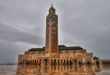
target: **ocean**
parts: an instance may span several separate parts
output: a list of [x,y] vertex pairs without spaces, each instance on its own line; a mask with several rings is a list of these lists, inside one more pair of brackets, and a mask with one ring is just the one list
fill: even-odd
[[[16,75],[16,71],[17,65],[0,65],[0,75]],[[96,75],[110,75],[110,69],[106,68],[101,72],[97,72]],[[36,73],[36,75],[37,75],[37,74]],[[40,75],[40,74],[39,73],[39,75]],[[47,75],[47,74],[46,73],[46,75]],[[66,75],[66,74],[65,73],[65,75]],[[74,75],[75,75],[75,74],[74,73]],[[77,75],[78,75],[78,74],[77,73]]]

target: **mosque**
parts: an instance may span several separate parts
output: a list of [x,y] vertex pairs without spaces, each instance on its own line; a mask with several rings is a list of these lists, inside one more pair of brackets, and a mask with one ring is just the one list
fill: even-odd
[[65,45],[58,45],[58,15],[56,14],[56,10],[53,6],[52,4],[49,10],[49,13],[46,18],[46,32],[45,47],[39,48],[32,48],[27,51],[24,52],[24,54],[20,54],[18,57],[18,68],[21,65],[35,65],[42,66],[57,65],[57,66],[60,65],[74,65],[78,66],[83,65],[96,65],[100,67],[101,63],[100,59],[96,57],[94,57],[92,52],[87,52],[87,50],[79,46],[69,46],[69,47]]

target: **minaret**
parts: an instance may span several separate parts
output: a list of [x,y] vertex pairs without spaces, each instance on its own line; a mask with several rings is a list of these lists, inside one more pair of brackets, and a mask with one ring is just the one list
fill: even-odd
[[53,6],[52,4],[49,10],[49,13],[46,18],[46,42],[45,46],[46,44],[45,49],[45,53],[47,57],[49,56],[58,54],[58,17],[55,12],[56,10]]

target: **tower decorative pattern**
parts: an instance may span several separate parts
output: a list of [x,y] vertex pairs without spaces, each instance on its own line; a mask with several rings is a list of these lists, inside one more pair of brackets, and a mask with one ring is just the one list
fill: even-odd
[[55,12],[57,10],[52,6],[54,5],[52,5],[49,10],[49,13],[46,18],[46,41],[45,54],[48,56],[52,54],[50,53],[54,53],[57,54],[58,52],[58,17]]

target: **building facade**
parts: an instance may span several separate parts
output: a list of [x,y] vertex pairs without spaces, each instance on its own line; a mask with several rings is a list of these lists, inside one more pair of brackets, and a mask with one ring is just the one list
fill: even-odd
[[[51,66],[49,65],[53,66],[58,65],[56,66],[63,65],[70,65],[70,66],[74,65],[78,67],[78,66],[83,65],[98,65],[100,68],[101,63],[99,59],[95,59],[93,55],[93,53],[89,52],[87,52],[87,50],[79,46],[72,46],[68,47],[64,45],[58,45],[58,15],[56,15],[56,9],[52,6],[54,5],[52,5],[49,10],[49,13],[46,18],[46,34],[45,47],[41,48],[33,48],[27,51],[26,50],[24,54],[20,54],[18,57],[18,67],[21,65],[35,65],[43,67],[46,66]],[[17,72],[21,71],[18,69]]]

